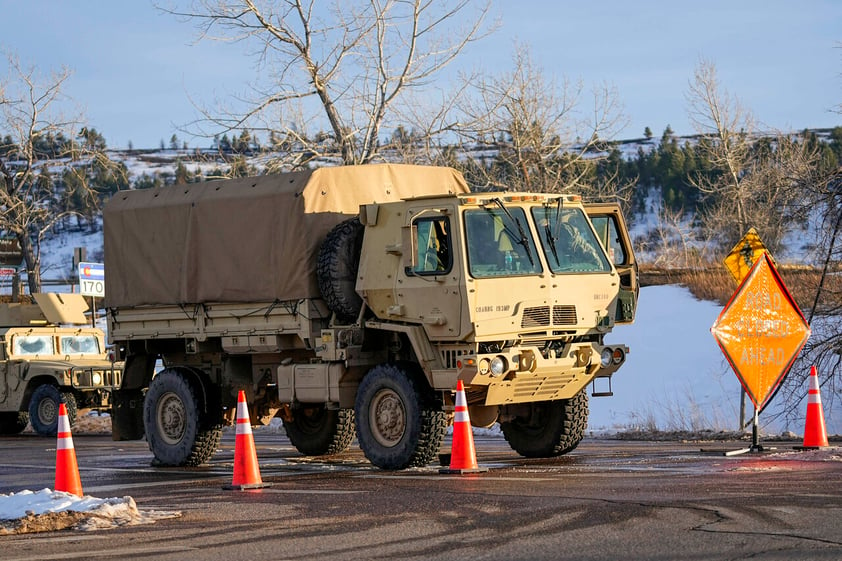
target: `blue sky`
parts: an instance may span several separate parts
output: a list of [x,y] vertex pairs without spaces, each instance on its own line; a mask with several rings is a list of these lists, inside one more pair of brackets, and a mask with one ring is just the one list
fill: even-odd
[[[569,2],[561,0],[495,0],[493,10],[502,24],[494,35],[473,46],[460,60],[459,67],[493,69],[509,66],[515,41],[528,44],[545,74],[583,80],[586,85],[614,84],[629,122],[617,138],[638,138],[647,125],[659,136],[668,123],[677,134],[693,133],[687,117],[685,96],[697,62],[703,57],[716,65],[721,82],[766,126],[783,130],[842,126],[842,115],[832,111],[842,105],[842,2],[831,0],[761,0],[688,2],[603,0]],[[145,0],[0,0],[4,23],[0,46],[46,74],[65,65],[74,72],[64,91],[83,110],[90,124],[104,134],[110,147],[155,147],[175,133],[192,146],[208,146],[208,139],[190,138],[177,129],[197,117],[190,98],[204,100],[238,91],[254,76],[254,63],[239,46],[208,42],[195,43],[195,27],[160,12]]]

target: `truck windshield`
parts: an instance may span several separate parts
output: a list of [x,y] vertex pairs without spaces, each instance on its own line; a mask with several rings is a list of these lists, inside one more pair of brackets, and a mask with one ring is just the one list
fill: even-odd
[[69,336],[63,336],[59,337],[61,354],[68,355],[80,354],[85,355],[97,355],[101,353],[98,340],[94,335],[71,335]]
[[522,208],[486,207],[484,208],[467,210],[464,215],[469,267],[470,274],[476,278],[533,275],[543,272],[535,251],[536,246],[528,228],[525,213]]
[[553,273],[609,272],[611,267],[601,245],[594,235],[581,208],[564,208],[559,201],[559,205],[548,205],[532,207],[531,211],[549,267]]

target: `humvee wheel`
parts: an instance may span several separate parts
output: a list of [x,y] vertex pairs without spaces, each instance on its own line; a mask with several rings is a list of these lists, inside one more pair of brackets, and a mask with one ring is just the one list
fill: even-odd
[[373,367],[364,378],[358,389],[355,406],[358,442],[365,455],[372,464],[383,469],[394,470],[426,465],[436,457],[447,427],[447,419],[441,405],[422,384],[420,377],[411,366],[395,364],[384,364]]
[[354,417],[354,411],[350,409],[328,410],[322,405],[293,410],[294,416],[291,421],[282,420],[288,437],[295,448],[304,455],[310,455],[314,456],[336,454],[346,450],[350,445],[355,434]]
[[541,402],[530,404],[530,415],[516,417],[512,420],[500,423],[503,434],[513,450],[525,457],[553,457],[565,454],[576,448],[584,436],[589,411],[587,391],[581,390],[573,399]]
[[320,248],[317,265],[317,278],[319,289],[330,310],[336,314],[340,322],[349,323],[356,321],[362,305],[362,299],[356,292],[355,288],[364,228],[357,217],[340,223],[329,232]]
[[149,386],[144,402],[143,418],[146,436],[149,446],[155,457],[157,465],[180,466],[196,466],[206,462],[215,452],[221,438],[222,430],[216,426],[207,428],[203,426],[204,416],[196,391],[185,374],[174,369],[166,369],[155,376]]
[[68,420],[72,428],[75,423],[77,410],[75,397],[69,392],[60,392],[59,388],[50,384],[43,384],[35,389],[29,402],[29,420],[35,432],[43,436],[55,436],[57,432],[59,405],[63,400],[66,406]]
[[17,434],[25,429],[29,421],[28,412],[2,412],[0,415],[0,434],[5,435]]

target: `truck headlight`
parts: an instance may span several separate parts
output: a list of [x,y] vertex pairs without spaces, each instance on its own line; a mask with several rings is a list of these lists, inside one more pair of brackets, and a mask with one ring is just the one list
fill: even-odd
[[491,375],[495,377],[501,376],[503,374],[508,370],[508,362],[505,357],[501,356],[495,356],[491,361],[490,367]]
[[604,348],[601,352],[600,359],[600,363],[601,367],[606,368],[611,364],[613,357],[613,349],[609,348]]
[[94,372],[92,376],[92,379],[93,385],[100,385],[102,382],[102,376],[100,372]]
[[605,368],[611,365],[620,365],[625,359],[625,353],[622,347],[613,348],[607,347],[602,350],[600,357],[600,362],[602,367]]

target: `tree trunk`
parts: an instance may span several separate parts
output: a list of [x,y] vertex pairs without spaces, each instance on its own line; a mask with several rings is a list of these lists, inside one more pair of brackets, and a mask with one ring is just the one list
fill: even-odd
[[26,232],[20,233],[15,234],[19,241],[26,267],[28,287],[30,294],[41,293],[40,259],[36,256],[34,247],[31,239]]

